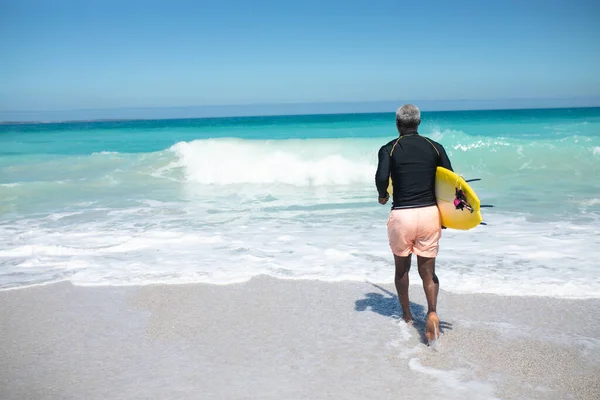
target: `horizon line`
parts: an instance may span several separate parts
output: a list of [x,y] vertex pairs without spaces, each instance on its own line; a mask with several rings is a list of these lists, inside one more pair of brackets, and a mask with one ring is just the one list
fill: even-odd
[[[4,125],[17,124],[29,124],[79,122],[140,121],[226,118],[249,117],[332,115],[373,114],[394,113],[398,106],[409,103],[417,105],[422,112],[450,112],[520,110],[600,108],[600,98],[591,97],[579,98],[555,98],[549,99],[533,98],[436,100],[418,100],[410,102],[387,100],[360,102],[353,101],[343,102],[303,102],[205,105],[195,106],[159,106],[137,107],[107,108],[91,108],[39,111],[0,111],[0,124]],[[134,113],[138,111],[170,113],[185,112],[200,113],[205,115],[121,116],[106,116],[90,117],[78,116],[55,119],[59,114],[84,113]],[[24,117],[33,114],[47,114],[47,116],[34,119],[8,118],[2,118],[1,114],[20,114]],[[573,101],[570,103],[556,105],[546,104],[512,104],[496,105],[488,103],[511,102],[536,102],[540,103]],[[335,107],[360,107],[354,110],[307,110],[318,106]],[[395,104],[389,111],[374,108],[382,107]],[[471,106],[465,108],[460,106],[466,104]],[[453,107],[444,108],[444,104],[448,106],[455,105]],[[209,116],[210,111],[218,113]],[[300,107],[296,112],[292,107]],[[426,103],[419,107],[418,103]],[[228,110],[230,113],[221,113]]]
[[600,97],[553,97],[549,98],[529,97],[509,97],[505,98],[471,98],[449,99],[418,99],[411,101],[405,101],[397,99],[385,100],[353,101],[311,101],[277,102],[246,103],[216,104],[184,105],[136,106],[114,107],[82,108],[48,109],[42,109],[22,110],[14,109],[0,110],[0,113],[29,113],[42,112],[46,113],[63,112],[98,111],[139,110],[143,110],[205,108],[246,107],[284,106],[321,105],[367,105],[391,103],[397,103],[398,107],[403,104],[413,104],[418,106],[418,103],[454,103],[477,102],[499,102],[522,101],[566,101],[570,100],[577,101],[588,100],[597,101],[600,107]]
[[[73,119],[45,121],[41,120],[17,120],[13,121],[9,120],[4,121],[0,120],[0,125],[24,125],[74,123],[99,122],[158,121],[196,120],[213,119],[244,118],[280,117],[305,116],[317,116],[315,115],[328,116],[359,115],[380,114],[394,114],[396,111],[367,111],[363,112],[340,112],[318,113],[282,114],[267,114],[212,116],[182,117],[168,117],[154,118],[150,117],[128,118],[108,118],[86,119]],[[477,112],[504,111],[520,111],[543,110],[580,109],[589,109],[600,108],[600,106],[568,106],[546,107],[510,108],[497,108],[465,109],[443,110],[421,110],[422,113],[444,113]]]

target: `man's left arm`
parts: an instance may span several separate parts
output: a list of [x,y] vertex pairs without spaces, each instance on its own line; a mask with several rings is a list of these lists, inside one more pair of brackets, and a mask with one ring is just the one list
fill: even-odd
[[454,172],[451,163],[447,154],[443,146],[439,144],[439,151],[440,161],[439,166],[440,166]]
[[[391,156],[384,145],[379,151],[378,156],[378,165],[375,177],[375,181],[377,190],[379,195],[380,203],[383,199],[387,200],[389,196],[387,189],[389,185],[389,181],[391,165]],[[381,203],[385,205],[385,202]]]

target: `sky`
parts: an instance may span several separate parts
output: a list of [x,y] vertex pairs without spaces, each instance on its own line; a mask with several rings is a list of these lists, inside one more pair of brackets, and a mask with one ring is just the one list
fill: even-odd
[[263,113],[283,108],[293,110],[295,104],[336,104],[337,109],[384,106],[406,101],[430,105],[430,109],[448,107],[508,107],[517,104],[600,105],[600,2],[593,0],[448,1],[326,0],[321,1],[243,0],[146,1],[109,0],[0,0],[0,120],[57,115],[64,117],[94,115],[107,118],[148,113],[158,109],[163,114],[194,110],[239,110],[241,106]]

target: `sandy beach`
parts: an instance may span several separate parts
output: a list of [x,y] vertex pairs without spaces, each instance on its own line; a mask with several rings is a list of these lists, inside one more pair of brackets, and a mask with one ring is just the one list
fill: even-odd
[[[1,1],[0,124],[0,400],[600,400],[600,20],[600,1],[548,2],[485,2],[219,1],[151,2]],[[418,269],[428,282],[433,273],[439,280],[439,337],[430,343],[425,336],[428,303]],[[404,322],[393,278],[409,276],[412,323]]]
[[416,324],[410,328],[398,318],[399,309],[393,285],[377,285],[366,282],[329,282],[274,279],[262,276],[241,284],[227,285],[192,284],[131,287],[77,287],[67,282],[0,292],[0,399],[145,399],[149,398],[208,399],[283,399],[430,398],[434,396],[451,399],[600,399],[600,300],[563,300],[546,298],[458,295],[440,291],[439,306],[443,334],[434,347],[424,344],[424,298],[420,285],[410,286]]

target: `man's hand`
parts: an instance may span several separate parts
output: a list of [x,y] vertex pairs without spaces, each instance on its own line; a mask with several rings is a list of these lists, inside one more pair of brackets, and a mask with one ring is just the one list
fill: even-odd
[[389,199],[389,194],[387,194],[386,197],[379,197],[378,200],[380,204],[385,205]]

